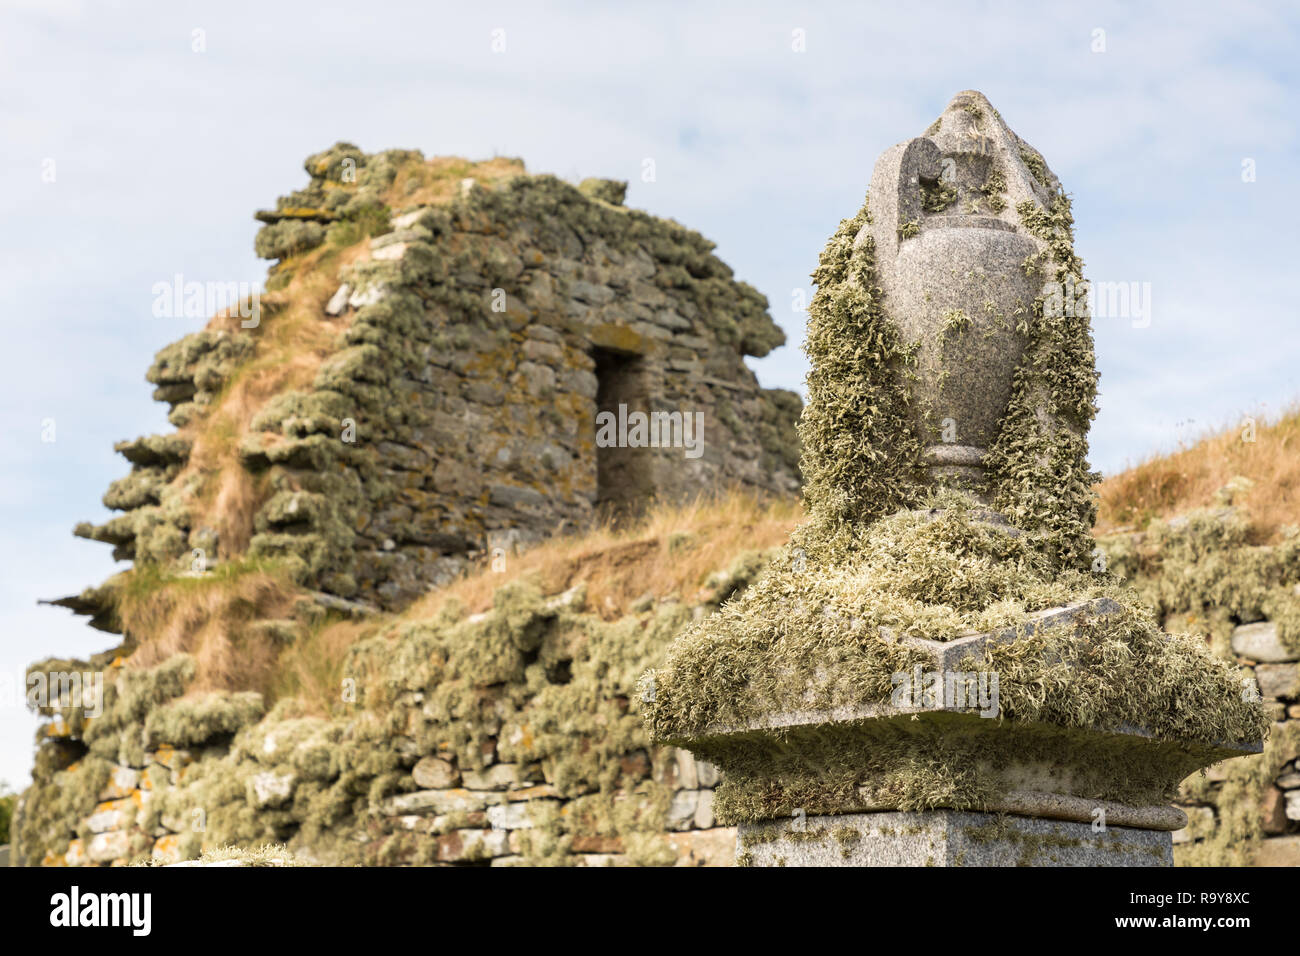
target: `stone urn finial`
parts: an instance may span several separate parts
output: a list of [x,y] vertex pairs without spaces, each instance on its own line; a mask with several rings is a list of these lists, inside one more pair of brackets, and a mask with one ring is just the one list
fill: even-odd
[[985,97],[974,90],[957,94],[926,134],[891,147],[876,162],[870,185],[872,220],[867,228],[875,243],[877,278],[893,317],[907,341],[918,346],[912,417],[922,440],[924,461],[934,479],[961,479],[977,488],[983,481],[985,459],[1011,398],[1013,376],[1025,352],[1032,309],[1047,277],[1035,264],[1048,249],[1048,243],[1026,231],[1019,209],[1027,202],[1045,210],[1060,187],[1037,153],[1013,133]]

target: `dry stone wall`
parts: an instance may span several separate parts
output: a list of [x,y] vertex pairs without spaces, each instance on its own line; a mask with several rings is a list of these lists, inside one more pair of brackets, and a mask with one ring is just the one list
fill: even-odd
[[1160,612],[1167,630],[1201,633],[1215,652],[1241,667],[1242,694],[1261,698],[1273,721],[1262,755],[1230,760],[1184,781],[1178,803],[1189,817],[1188,827],[1174,834],[1175,858],[1180,865],[1300,866],[1300,538],[1285,535],[1277,544],[1257,544],[1248,516],[1231,505],[1235,494],[1249,485],[1242,478],[1220,491],[1221,505],[1150,525],[1144,532],[1111,535],[1100,539],[1114,571],[1133,581],[1144,599]]
[[196,666],[186,654],[144,671],[116,661],[45,661],[32,670],[105,669],[107,679],[100,713],[62,703],[50,706],[32,786],[23,794],[13,823],[17,864],[100,865],[191,860],[225,847],[285,844],[300,862],[384,865],[731,865],[736,831],[718,824],[712,811],[717,769],[675,749],[650,746],[640,721],[637,683],[685,621],[707,614],[745,585],[763,562],[751,556],[717,579],[706,603],[689,607],[667,599],[610,622],[586,610],[583,587],[547,599],[526,586],[505,585],[489,613],[465,616],[451,609],[437,618],[402,621],[353,647],[344,670],[356,690],[324,716],[300,714],[289,700],[265,712],[260,694],[189,691]]

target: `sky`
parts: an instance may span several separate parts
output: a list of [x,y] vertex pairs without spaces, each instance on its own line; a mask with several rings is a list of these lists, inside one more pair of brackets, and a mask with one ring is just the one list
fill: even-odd
[[[1148,314],[1094,320],[1102,407],[1091,436],[1093,465],[1110,473],[1213,428],[1280,411],[1300,396],[1296,298],[1287,294],[1296,274],[1300,18],[1294,3],[798,3],[446,4],[434,2],[151,2],[0,0],[0,286],[5,360],[0,396],[0,782],[27,784],[36,720],[22,705],[23,670],[34,659],[101,652],[114,642],[65,610],[35,604],[97,584],[116,571],[109,546],[72,537],[75,522],[109,518],[100,496],[129,466],[111,450],[115,440],[171,430],[143,375],[158,348],[203,325],[202,319],[153,317],[153,285],[161,280],[262,282],[267,264],[253,256],[254,211],[306,182],[302,159],[342,139],[370,151],[402,147],[437,155],[522,157],[531,171],[629,180],[627,205],[680,221],[716,242],[718,255],[766,296],[789,344],[751,365],[764,386],[802,388],[803,301],[818,253],[841,219],[857,213],[878,153],[925,130],[958,90],[981,89],[1015,131],[1043,153],[1074,199],[1076,246],[1091,281],[1135,283]],[[645,159],[654,159],[654,182],[642,181]]]

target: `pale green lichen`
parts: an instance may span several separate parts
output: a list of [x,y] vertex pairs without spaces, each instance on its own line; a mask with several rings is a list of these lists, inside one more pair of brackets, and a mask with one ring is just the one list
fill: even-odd
[[869,236],[859,237],[870,218],[866,203],[854,218],[843,221],[821,255],[819,264],[812,276],[818,287],[811,304],[805,350],[812,364],[807,379],[809,401],[798,426],[803,452],[804,495],[809,511],[808,549],[817,560],[815,541],[839,537],[853,526],[879,518],[915,501],[921,484],[920,445],[905,405],[909,390],[907,370],[915,361],[915,353],[886,315],[882,293],[875,280],[874,244]]
[[[996,438],[986,457],[994,506],[1017,526],[1033,534],[1059,566],[1081,568],[1089,566],[1094,545],[1090,533],[1096,514],[1096,497],[1091,487],[1100,477],[1088,466],[1087,430],[1096,413],[1097,372],[1088,311],[1083,302],[1068,315],[1048,316],[1041,295],[1033,304],[1032,315],[1021,318],[1019,331],[1028,338],[1026,352],[1015,374],[1012,397]],[[1082,263],[1073,253],[1072,219],[1068,197],[1059,194],[1047,211],[1028,201],[1017,207],[1026,228],[1049,246],[1046,255],[1026,269],[1050,270],[1047,275],[1059,282],[1082,283]]]

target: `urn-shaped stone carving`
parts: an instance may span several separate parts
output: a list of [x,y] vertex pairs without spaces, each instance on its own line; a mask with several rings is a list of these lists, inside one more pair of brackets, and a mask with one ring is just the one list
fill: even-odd
[[1046,244],[1026,232],[1016,207],[1027,200],[1045,208],[1059,186],[1039,154],[1013,133],[981,93],[968,91],[957,94],[927,134],[889,148],[876,163],[869,188],[872,220],[866,227],[875,242],[878,277],[890,314],[907,340],[918,345],[912,408],[931,474],[938,478],[959,476],[978,484],[983,474],[982,462],[1011,399],[1013,375],[1025,352],[1034,301],[1042,292],[1045,279],[1037,264]]

